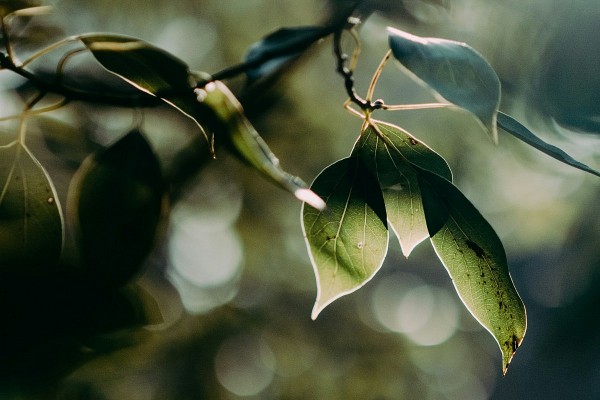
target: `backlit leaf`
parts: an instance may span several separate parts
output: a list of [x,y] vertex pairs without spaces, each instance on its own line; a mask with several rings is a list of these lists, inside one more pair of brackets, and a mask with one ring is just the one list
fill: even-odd
[[223,83],[218,81],[208,83],[203,89],[197,89],[199,102],[205,109],[206,120],[216,136],[216,141],[221,141],[241,159],[277,185],[293,194],[299,199],[308,203],[315,208],[322,209],[324,205],[323,201],[308,189],[306,185],[301,179],[286,172],[280,166],[279,161],[262,138],[244,115],[241,104]]
[[68,208],[73,215],[77,229],[83,270],[86,274],[94,276],[98,283],[115,286],[124,283],[136,274],[153,247],[164,204],[165,190],[158,161],[148,143],[139,131],[132,131],[109,148],[88,158],[82,165],[70,190],[71,203]]
[[322,212],[304,204],[302,212],[304,235],[317,280],[317,297],[312,314],[313,320],[329,304],[335,300],[360,288],[374,276],[381,266],[387,252],[388,242],[387,220],[384,201],[376,179],[359,158],[351,157],[340,160],[323,170],[315,180],[311,188],[326,201],[327,207]]
[[599,172],[576,160],[559,148],[544,141],[535,135],[528,129],[509,115],[508,115],[499,111],[497,123],[500,128],[526,143],[548,155],[553,158],[571,166],[587,172],[600,177],[600,172]]
[[37,160],[25,146],[16,141],[0,148],[0,271],[21,273],[42,272],[44,267],[57,263],[61,253],[63,238],[63,220],[57,194],[48,174]]
[[503,357],[503,372],[505,373],[514,354],[524,337],[527,325],[525,308],[512,282],[503,245],[493,229],[478,211],[452,183],[428,171],[420,170],[418,175],[431,241],[437,254],[449,273],[458,294],[463,302],[476,319],[494,336],[500,347]]
[[481,54],[466,44],[454,41],[436,38],[426,38],[417,36],[392,28],[388,28],[389,38],[389,44],[395,58],[421,82],[425,83],[444,99],[474,114],[496,142],[497,138],[496,118],[500,100],[500,81],[495,71]]
[[401,128],[384,122],[371,120],[365,127],[353,151],[353,155],[360,157],[378,179],[384,197],[388,220],[400,242],[403,253],[407,258],[415,247],[429,236],[425,219],[417,176],[413,164],[432,171],[449,180],[453,179],[451,171],[443,158]]
[[249,83],[251,83],[266,75],[273,73],[285,64],[302,54],[309,46],[329,32],[327,28],[319,26],[300,26],[302,27],[282,28],[266,36],[260,41],[252,45],[249,49],[245,59],[246,63],[253,64],[257,66],[246,71]]

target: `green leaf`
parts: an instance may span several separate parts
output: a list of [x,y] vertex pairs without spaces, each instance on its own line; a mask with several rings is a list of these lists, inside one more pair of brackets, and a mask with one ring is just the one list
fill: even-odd
[[403,253],[407,258],[415,247],[429,236],[422,204],[421,195],[416,172],[413,165],[429,170],[452,181],[452,175],[449,167],[444,159],[424,144],[399,127],[384,122],[371,120],[364,129],[353,151],[353,155],[360,157],[377,178],[383,194],[388,220],[400,242]]
[[497,143],[497,137],[496,118],[500,101],[500,81],[495,71],[481,54],[466,44],[454,41],[436,38],[426,38],[417,36],[392,28],[388,28],[389,38],[389,44],[395,58],[415,76],[418,81],[425,83],[444,99],[474,114]]
[[308,203],[315,208],[322,209],[325,205],[319,197],[308,189],[306,184],[299,178],[284,171],[280,166],[279,161],[262,138],[244,115],[241,104],[223,83],[219,81],[209,82],[203,89],[197,89],[199,104],[204,107],[205,120],[212,128],[216,136],[216,140],[224,143],[236,156],[280,187],[292,193],[299,199]]
[[164,205],[165,189],[158,160],[140,131],[134,130],[104,151],[91,156],[83,163],[75,178],[71,188],[69,210],[73,215],[78,232],[78,236],[83,270],[86,275],[94,277],[97,282],[109,286],[117,286],[124,283],[136,274],[153,247]]
[[40,268],[57,263],[61,254],[63,239],[63,220],[57,194],[49,176],[40,163],[24,145],[16,141],[0,148],[0,264],[2,272],[31,273],[43,272]]
[[433,246],[438,256],[446,268],[462,301],[477,320],[494,336],[500,347],[503,357],[503,373],[506,373],[509,363],[524,337],[527,325],[525,308],[512,282],[503,245],[493,229],[478,211],[452,183],[428,171],[420,170],[418,176],[426,216]]
[[81,36],[80,39],[91,52],[104,68],[120,77],[139,89],[153,96],[163,97],[163,93],[170,94],[188,91],[191,95],[193,84],[190,79],[188,67],[185,63],[169,53],[142,40],[126,36],[107,34],[91,34]]
[[538,137],[512,117],[499,111],[497,121],[498,127],[517,138],[557,160],[576,168],[597,176],[600,176],[600,172],[599,172],[576,160],[559,148],[544,141]]
[[107,34],[90,34],[79,36],[81,40],[103,67],[143,92],[161,99],[194,121],[202,132],[207,140],[209,140],[201,124],[203,116],[201,111],[197,105],[196,96],[193,90],[196,83],[186,63],[169,53],[146,42],[139,39],[126,36]]
[[256,65],[256,67],[251,68],[246,71],[249,83],[253,82],[276,71],[288,62],[301,55],[310,45],[330,32],[328,28],[320,26],[300,26],[302,27],[282,28],[266,36],[260,41],[252,45],[249,49],[245,58],[246,63]]
[[328,305],[337,299],[358,289],[368,282],[380,268],[387,252],[388,242],[387,220],[384,201],[376,179],[358,157],[351,157],[340,160],[323,170],[315,180],[311,188],[326,201],[327,208],[319,211],[305,205],[302,210],[304,235],[317,280],[317,297],[312,314],[313,320]]
[[3,0],[0,4],[0,17],[3,18],[10,15],[13,16],[33,16],[48,13],[51,7],[47,6],[38,6],[31,1],[23,0]]

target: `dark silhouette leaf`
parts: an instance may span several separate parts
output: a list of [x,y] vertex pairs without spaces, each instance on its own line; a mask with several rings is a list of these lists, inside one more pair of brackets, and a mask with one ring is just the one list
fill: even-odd
[[40,163],[23,144],[16,141],[8,145],[0,147],[0,271],[29,274],[43,271],[38,270],[58,262],[63,244],[63,220],[57,194],[49,176]]
[[197,105],[196,97],[193,90],[196,83],[187,66],[184,62],[167,52],[139,39],[126,36],[105,34],[90,34],[79,37],[82,41],[104,68],[116,75],[143,92],[161,99],[194,121],[204,134],[208,142],[209,139],[201,125],[203,116]]
[[110,286],[124,283],[135,275],[153,248],[164,204],[164,186],[158,161],[148,143],[139,131],[132,131],[106,150],[91,156],[83,163],[74,181],[70,195],[73,200],[69,207],[77,226],[83,270],[98,281]]
[[509,273],[507,261],[503,245],[493,229],[480,213],[452,183],[428,171],[420,170],[417,175],[423,198],[423,203],[432,243],[437,254],[449,273],[458,294],[463,302],[476,319],[494,336],[500,347],[503,357],[502,371],[506,373],[509,363],[524,337],[527,325],[525,308],[515,288]]
[[533,147],[539,150],[553,158],[571,166],[592,174],[600,177],[600,172],[599,172],[576,160],[559,148],[544,141],[535,135],[528,129],[509,115],[499,112],[498,115],[497,123],[500,128]]
[[145,92],[158,97],[179,92],[192,92],[192,85],[189,74],[188,67],[185,63],[174,56],[142,40],[126,36],[107,34],[91,34],[81,36],[80,39],[102,65],[105,68]]
[[381,266],[387,252],[388,242],[387,220],[384,201],[376,179],[359,158],[353,157],[340,160],[323,170],[315,180],[311,188],[325,200],[327,208],[321,211],[305,205],[303,209],[303,228],[306,242],[317,280],[317,297],[312,314],[313,320],[329,304],[342,296],[357,290],[372,278]]
[[246,63],[251,64],[256,66],[246,71],[249,84],[276,71],[288,62],[299,56],[311,45],[316,41],[328,34],[330,30],[324,27],[318,26],[300,26],[302,27],[282,28],[266,36],[260,41],[252,45],[247,52],[245,59]]
[[393,28],[388,28],[389,38],[389,44],[395,58],[415,76],[417,80],[425,83],[444,99],[474,114],[496,142],[497,138],[496,117],[500,101],[500,81],[495,71],[485,59],[476,51],[464,43],[444,39],[419,37]]

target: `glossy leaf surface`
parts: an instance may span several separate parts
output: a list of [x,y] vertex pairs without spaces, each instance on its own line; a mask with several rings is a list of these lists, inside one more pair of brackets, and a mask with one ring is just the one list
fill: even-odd
[[306,49],[316,41],[324,36],[329,32],[325,27],[317,26],[300,26],[302,27],[282,28],[266,36],[260,41],[250,47],[245,58],[246,62],[257,66],[246,71],[249,83],[253,82],[276,71],[285,64],[302,54]]
[[39,268],[54,264],[58,261],[61,253],[63,240],[63,221],[59,203],[55,189],[46,171],[26,147],[16,141],[0,149],[0,271],[10,270],[17,273],[39,272]]
[[372,120],[364,129],[352,153],[361,158],[377,178],[384,197],[388,221],[399,239],[403,254],[407,257],[418,244],[429,237],[423,209],[420,190],[416,172],[413,164],[429,170],[449,180],[453,179],[451,171],[443,158],[401,128],[391,124]]
[[444,39],[419,37],[393,28],[388,28],[389,38],[389,44],[395,58],[416,77],[431,88],[444,99],[474,114],[496,142],[497,138],[496,118],[500,100],[500,81],[494,70],[486,60],[475,50],[464,43]]
[[153,247],[164,203],[164,188],[159,163],[148,143],[139,131],[132,131],[106,150],[88,158],[79,170],[70,194],[72,201],[69,205],[79,231],[78,236],[83,267],[84,271],[96,277],[97,281],[109,285],[120,285],[135,275]]
[[437,254],[452,278],[453,283],[462,301],[477,320],[494,336],[500,347],[503,357],[503,372],[505,373],[514,354],[524,337],[527,325],[525,308],[515,288],[509,273],[507,261],[503,245],[493,229],[478,211],[452,183],[432,173],[421,170],[418,175],[431,241]]
[[275,184],[316,208],[322,209],[324,205],[323,201],[316,195],[307,189],[307,185],[299,178],[288,173],[281,168],[279,161],[262,138],[244,115],[241,104],[223,83],[219,81],[215,81],[206,85],[199,97],[202,105],[206,107],[206,112],[210,114],[209,118],[213,123],[217,141],[221,141],[241,159]]
[[544,141],[538,137],[523,125],[507,114],[500,112],[499,111],[497,123],[500,128],[524,142],[548,155],[553,158],[566,164],[597,176],[600,176],[600,172],[591,168],[585,164],[578,161],[559,148]]
[[302,213],[305,238],[317,280],[317,297],[312,314],[313,320],[329,304],[335,300],[358,289],[371,279],[381,266],[387,252],[388,240],[387,220],[384,201],[376,179],[358,157],[352,157],[340,160],[323,170],[315,180],[311,188],[327,202],[327,208],[321,212],[304,204]]

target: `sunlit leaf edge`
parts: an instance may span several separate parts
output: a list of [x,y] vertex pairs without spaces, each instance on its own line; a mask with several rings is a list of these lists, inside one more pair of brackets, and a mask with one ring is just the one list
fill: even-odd
[[497,124],[499,128],[538,150],[559,161],[576,168],[594,175],[600,177],[600,172],[576,160],[564,151],[557,147],[544,141],[516,120],[509,115],[499,111],[498,115]]
[[[442,101],[448,101],[475,116],[477,121],[485,131],[489,133],[494,143],[498,143],[497,122],[497,114],[500,106],[501,90],[501,83],[494,69],[485,58],[476,50],[465,43],[455,41],[446,39],[421,37],[391,27],[387,27],[389,46],[394,56],[401,64],[410,77],[418,83],[427,88],[437,97]],[[433,43],[440,43],[453,45],[463,49],[471,54],[484,72],[488,73],[488,82],[481,87],[490,90],[490,85],[494,87],[493,91],[495,92],[493,103],[488,105],[493,106],[491,113],[487,110],[484,115],[461,101],[458,102],[453,99],[452,93],[446,90],[442,90],[436,82],[432,82],[405,64],[405,61],[402,56],[396,49],[398,41],[405,43],[409,42],[421,46],[426,46]],[[481,101],[473,103],[480,108],[483,103]],[[480,81],[482,77],[478,77]]]
[[[439,223],[432,224],[430,232],[431,242],[438,257],[452,278],[457,293],[463,303],[476,320],[494,337],[501,351],[503,361],[502,370],[505,375],[509,365],[527,330],[527,315],[525,306],[513,282],[509,269],[505,251],[501,241],[493,228],[461,191],[450,182],[438,176],[427,171],[421,170],[419,176],[424,195],[424,203],[426,215],[430,213],[432,208],[443,208],[443,210],[434,210],[437,219],[443,213],[447,221],[451,220],[465,238],[465,247],[462,251],[456,239],[453,239],[458,252],[465,258],[464,252],[473,252],[478,259],[487,258],[494,262],[495,268],[489,267],[491,275],[496,277],[503,281],[503,286],[502,294],[497,290],[490,297],[500,296],[500,302],[493,301],[495,311],[495,303],[500,305],[498,313],[502,311],[509,317],[504,321],[499,317],[500,323],[484,322],[475,310],[469,304],[474,292],[469,296],[458,286],[460,279],[452,271],[453,267],[449,265],[437,243],[440,234],[444,235],[451,230],[444,225],[438,227]],[[471,215],[470,219],[459,214],[462,224],[456,218],[457,207],[456,202],[458,198],[462,207],[466,207]],[[478,230],[479,238],[475,239],[469,231]],[[484,279],[483,272],[481,278],[484,286],[489,277]],[[487,302],[483,300],[480,305],[485,309]],[[502,332],[495,334],[494,327]],[[436,198],[431,202],[432,193]],[[454,214],[449,210],[454,207]],[[501,330],[508,327],[507,332]],[[489,248],[496,248],[495,252]],[[506,332],[506,336],[500,336]],[[428,227],[430,222],[428,218]]]
[[[323,292],[319,268],[314,256],[306,227],[306,221],[307,205],[304,203],[301,212],[301,223],[302,231],[310,261],[314,271],[317,288],[317,297],[311,315],[313,321],[329,305],[338,299],[348,294],[355,292],[369,282],[376,274],[380,269],[387,254],[389,243],[389,235],[387,227],[387,218],[383,215],[378,217],[382,223],[385,230],[385,244],[381,247],[383,249],[379,263],[368,276],[359,283],[352,287],[342,291],[322,302]],[[355,162],[360,161],[354,157],[350,157],[339,160],[323,169],[313,182],[310,189],[314,189],[314,185],[322,175],[342,163]],[[380,198],[380,209],[379,213],[385,213],[385,206],[381,193],[379,193]],[[318,211],[319,215],[330,210],[328,207],[319,211],[314,209],[310,212]],[[375,177],[372,176],[374,188],[378,188],[378,184]],[[328,195],[323,199],[327,204]],[[366,172],[371,173],[364,167]],[[370,195],[374,195],[371,191]]]

